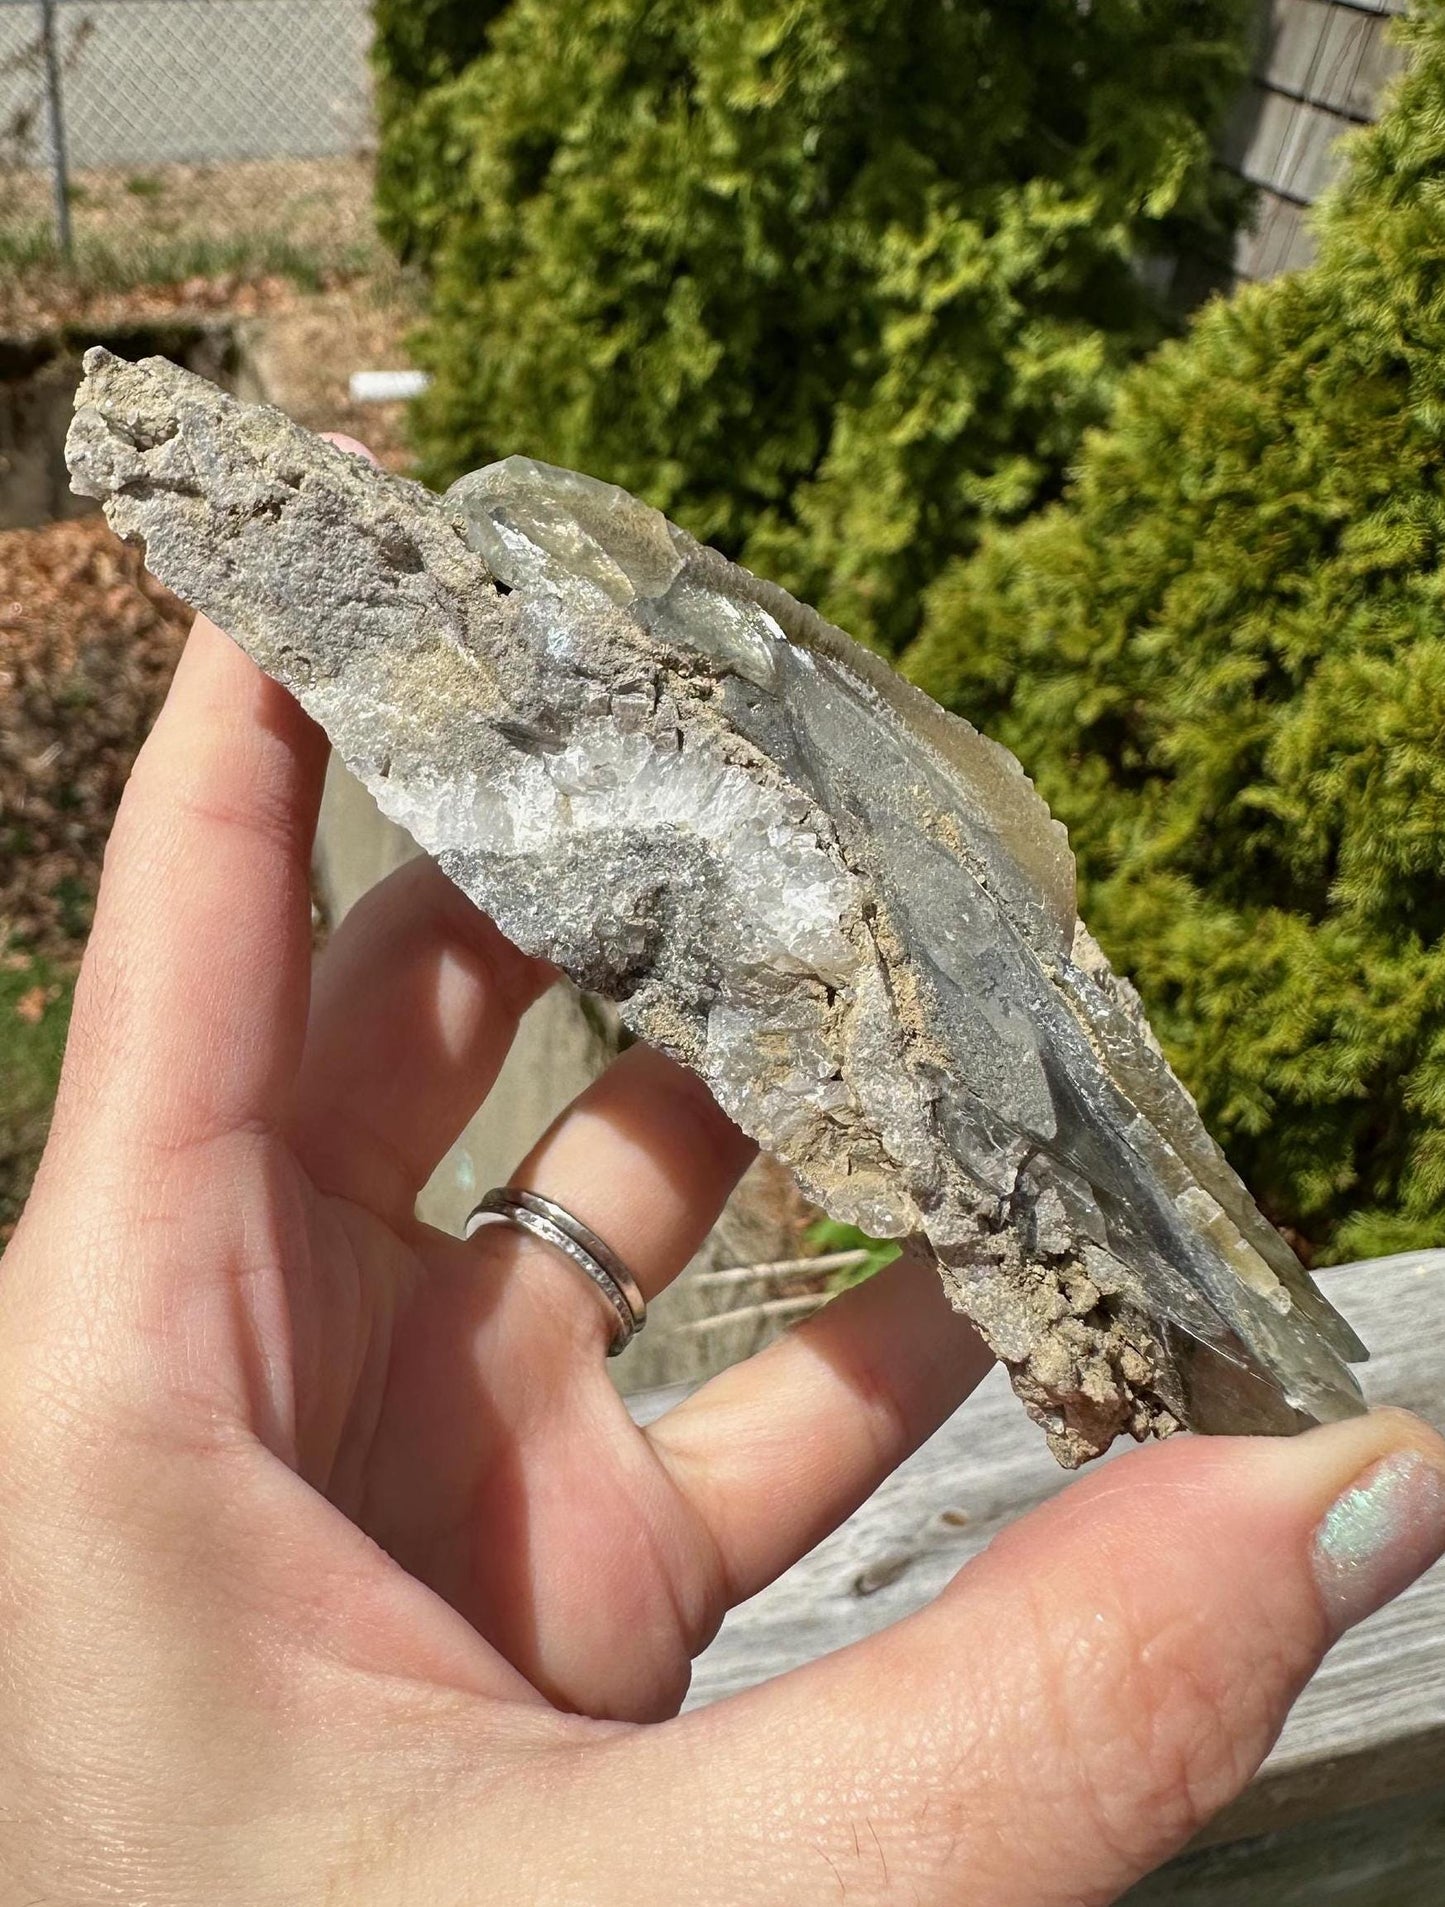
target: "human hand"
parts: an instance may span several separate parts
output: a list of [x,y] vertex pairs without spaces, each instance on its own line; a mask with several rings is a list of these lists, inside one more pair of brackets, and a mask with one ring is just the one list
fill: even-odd
[[[308,857],[326,755],[323,737],[216,629],[200,622],[116,822],[48,1154],[0,1279],[0,1907],[34,1903],[611,1903],[1072,1903],[1105,1901],[1172,1851],[1246,1782],[1332,1639],[1431,1561],[1445,1541],[1445,1446],[1417,1421],[1389,1412],[1287,1442],[1183,1439],[1105,1465],[998,1540],[935,1604],[881,1636],[706,1711],[673,1720],[692,1658],[723,1616],[836,1524],[961,1401],[988,1361],[931,1272],[900,1262],[640,1432],[606,1379],[604,1312],[572,1269],[526,1238],[496,1229],[462,1244],[414,1221],[415,1193],[493,1080],[522,1009],[548,983],[426,862],[404,868],[347,918],[310,979]],[[614,1244],[651,1296],[684,1266],[752,1152],[689,1074],[634,1048],[581,1097],[514,1176],[572,1209]]]

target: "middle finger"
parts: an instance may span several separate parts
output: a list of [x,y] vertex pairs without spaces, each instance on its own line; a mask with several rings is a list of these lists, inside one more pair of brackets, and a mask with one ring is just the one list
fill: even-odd
[[339,926],[318,962],[306,1041],[291,1118],[291,1135],[298,1154],[319,1189],[354,1201],[394,1223],[405,1223],[422,1186],[490,1089],[510,1048],[521,1015],[556,976],[550,967],[519,952],[431,861],[421,857],[404,864],[363,898]]

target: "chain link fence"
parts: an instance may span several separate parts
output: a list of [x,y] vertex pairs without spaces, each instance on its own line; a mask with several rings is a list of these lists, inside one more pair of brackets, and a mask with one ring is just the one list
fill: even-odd
[[322,270],[370,243],[371,98],[367,57],[372,28],[367,0],[0,0],[0,267],[42,262],[47,252],[117,278],[223,267],[227,259]]

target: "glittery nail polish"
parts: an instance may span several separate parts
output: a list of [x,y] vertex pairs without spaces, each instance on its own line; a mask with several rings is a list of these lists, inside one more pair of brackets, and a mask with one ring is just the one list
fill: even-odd
[[1314,1571],[1325,1604],[1336,1630],[1341,1633],[1382,1606],[1432,1564],[1445,1549],[1445,1471],[1417,1452],[1403,1452],[1374,1464],[1335,1501],[1318,1528],[1314,1544]]

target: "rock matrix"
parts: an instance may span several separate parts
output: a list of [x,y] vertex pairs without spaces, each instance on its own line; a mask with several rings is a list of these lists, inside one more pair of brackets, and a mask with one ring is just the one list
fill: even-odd
[[1078,920],[1069,844],[1014,759],[782,591],[725,561],[625,491],[518,457],[463,478],[444,499],[341,453],[267,408],[244,405],[159,358],[130,365],[97,348],[89,353],[67,452],[76,490],[94,497],[166,585],[211,616],[299,698],[381,805],[514,940],[615,1002],[632,1030],[699,1072],[736,1122],[785,1161],[828,1213],[931,1254],[954,1303],[978,1323],[1063,1463],[1083,1462],[1124,1432],[1291,1430],[1363,1408],[1347,1362],[1364,1351],[1248,1197],[1157,1048],[1137,1004]]

